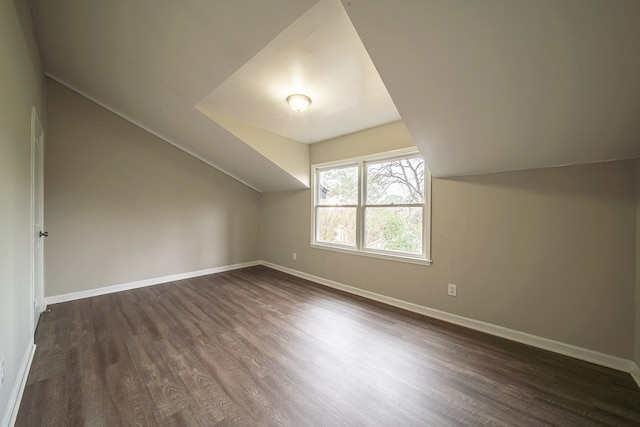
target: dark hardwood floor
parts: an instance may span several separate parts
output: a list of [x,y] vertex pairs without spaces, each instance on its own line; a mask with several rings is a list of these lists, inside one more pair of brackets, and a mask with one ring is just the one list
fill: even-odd
[[54,305],[41,319],[36,336],[37,348],[16,426],[65,425],[110,426],[205,426],[242,425],[265,426],[443,426],[472,425],[539,426],[640,425],[640,392],[630,375],[395,309],[328,289],[264,267],[251,268]]

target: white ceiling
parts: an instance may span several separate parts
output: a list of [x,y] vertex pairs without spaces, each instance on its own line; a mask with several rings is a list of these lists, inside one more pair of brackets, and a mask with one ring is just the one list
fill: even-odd
[[[640,0],[497,0],[472,1],[450,0],[401,1],[343,0],[344,7],[404,121],[435,177],[473,174],[640,157]],[[102,1],[69,0],[32,0],[34,19],[46,74],[258,190],[268,191],[304,188],[305,184],[277,164],[277,156],[266,156],[202,114],[195,106],[239,75],[278,44],[279,35],[316,4],[316,0],[257,0],[199,1],[118,0]],[[299,28],[299,63],[314,65],[313,28]],[[250,115],[237,118],[275,133],[282,132],[282,119],[264,123]],[[349,65],[315,77],[339,86]],[[295,45],[292,51],[274,50],[286,62],[295,63]],[[311,108],[322,105],[325,92],[318,90]],[[289,139],[312,141],[323,136],[307,136],[303,133]],[[249,112],[261,104],[251,97],[245,99]],[[332,50],[318,50],[318,61]],[[232,103],[221,102],[223,108],[234,108]],[[363,82],[368,82],[368,72],[363,72]],[[339,43],[329,37],[330,46]]]
[[[230,117],[299,142],[311,143],[401,120],[392,100],[339,0],[322,0],[306,12],[198,104],[197,108],[215,120],[219,116]],[[313,99],[309,109],[303,113],[293,111],[286,102],[287,96],[298,93],[304,94]]]

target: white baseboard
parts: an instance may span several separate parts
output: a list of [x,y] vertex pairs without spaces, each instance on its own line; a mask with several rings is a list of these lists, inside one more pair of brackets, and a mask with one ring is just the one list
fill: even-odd
[[261,265],[261,261],[253,261],[251,262],[241,263],[189,272],[148,279],[110,286],[47,297],[45,299],[45,306],[53,304],[113,293],[123,291],[144,287],[156,285],[174,281],[181,280],[217,273],[259,265]]
[[326,286],[406,310],[493,335],[578,359],[586,361],[617,370],[631,373],[640,387],[640,372],[633,361],[602,353],[519,331],[477,320],[453,314],[364,290],[286,267],[263,261],[262,265]]
[[232,270],[258,265],[262,265],[326,286],[389,305],[493,335],[539,348],[621,371],[629,372],[640,387],[640,369],[633,361],[534,335],[473,319],[464,317],[368,291],[265,261],[255,261],[171,275],[105,287],[55,296],[45,297],[45,304],[48,305],[128,290]]
[[11,392],[2,420],[0,420],[0,426],[3,427],[14,426],[17,417],[20,404],[27,380],[31,365],[35,352],[36,346],[32,337],[31,338],[25,351],[13,386]]
[[635,381],[639,388],[640,386],[640,368],[637,363],[633,362],[632,361],[632,367],[631,372],[630,372],[632,377]]

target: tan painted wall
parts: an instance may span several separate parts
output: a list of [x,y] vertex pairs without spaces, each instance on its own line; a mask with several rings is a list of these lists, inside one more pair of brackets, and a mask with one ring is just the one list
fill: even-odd
[[395,149],[399,149],[409,147],[416,147],[409,132],[402,121],[398,121],[389,124],[327,140],[310,146],[310,160],[312,164],[316,164],[321,163],[378,153]]
[[[310,191],[263,193],[263,256],[267,261],[352,286],[447,312],[628,359],[633,358],[635,246],[635,221],[634,164],[630,161],[479,176],[455,179],[433,179],[432,267],[428,267],[343,254],[310,247]],[[313,145],[312,159],[331,160],[326,152],[337,153],[336,148]],[[458,284],[458,298],[447,297],[447,283]],[[345,157],[353,156],[358,148],[350,146]],[[294,250],[298,261],[291,260]]]
[[30,15],[24,2],[2,1],[0,5],[0,357],[5,359],[5,379],[0,391],[0,424],[10,416],[8,406],[10,394],[17,378],[19,367],[31,338],[30,327],[30,309],[31,305],[30,288],[30,205],[31,165],[30,131],[31,109],[35,105],[42,121],[43,117],[44,80]]
[[50,236],[46,246],[46,295],[50,296],[250,261],[259,259],[259,222],[260,198],[258,193],[53,81],[49,80],[47,94],[48,120],[48,150],[45,166],[45,218]]

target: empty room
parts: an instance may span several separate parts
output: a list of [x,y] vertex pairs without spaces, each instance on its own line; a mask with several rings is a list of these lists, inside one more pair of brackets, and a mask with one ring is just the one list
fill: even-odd
[[2,0],[0,14],[0,426],[122,426],[640,426],[640,2],[633,0],[399,0],[150,1]]

